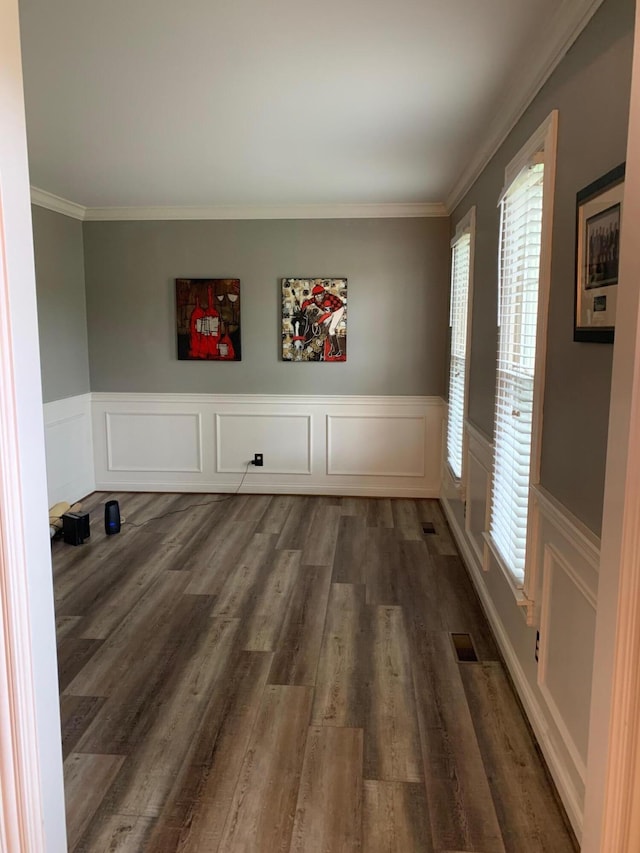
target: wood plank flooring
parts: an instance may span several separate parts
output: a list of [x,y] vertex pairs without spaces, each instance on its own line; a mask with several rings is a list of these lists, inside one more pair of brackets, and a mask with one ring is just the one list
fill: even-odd
[[[73,853],[188,853],[449,853],[570,853],[576,849],[505,673],[494,642],[437,502],[359,498],[118,494],[94,494],[84,502],[92,521],[92,536],[83,546],[53,545],[69,850]],[[119,535],[106,537],[102,521],[104,501],[118,498],[125,519],[142,527],[125,523]],[[456,656],[450,633],[469,633],[480,661],[461,664]]]

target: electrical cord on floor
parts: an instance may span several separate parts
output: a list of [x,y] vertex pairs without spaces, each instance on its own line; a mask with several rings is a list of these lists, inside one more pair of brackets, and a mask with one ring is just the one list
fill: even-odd
[[140,528],[153,521],[162,519],[170,515],[182,513],[194,508],[204,507],[218,503],[227,501],[232,499],[238,495],[243,485],[249,469],[249,466],[253,464],[250,460],[246,465],[242,478],[235,492],[204,502],[195,503],[179,509],[168,511],[158,516],[150,518],[138,523],[126,520],[121,517],[121,525],[125,525]]

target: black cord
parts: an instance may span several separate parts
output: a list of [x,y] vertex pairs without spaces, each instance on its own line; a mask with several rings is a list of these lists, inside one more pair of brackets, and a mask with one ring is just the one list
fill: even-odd
[[150,518],[142,522],[138,523],[127,521],[121,521],[122,526],[127,525],[139,528],[155,520],[160,520],[170,515],[185,512],[194,508],[203,507],[230,500],[238,495],[243,485],[250,466],[253,462],[248,462],[239,485],[235,492],[217,498],[209,501],[192,504],[182,508],[170,511],[158,516]]

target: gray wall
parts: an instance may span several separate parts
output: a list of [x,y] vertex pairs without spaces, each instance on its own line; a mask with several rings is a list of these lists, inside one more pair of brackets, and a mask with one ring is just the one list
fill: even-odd
[[452,227],[474,203],[477,207],[477,233],[469,403],[469,419],[487,435],[492,435],[497,337],[496,323],[498,230],[499,216],[496,205],[504,180],[504,168],[552,109],[559,109],[559,127],[544,415],[541,484],[599,535],[601,524],[612,356],[612,345],[573,343],[574,280],[575,276],[575,193],[625,159],[630,87],[635,3],[631,0],[606,0],[453,215]]
[[[444,387],[448,307],[449,219],[111,222],[84,223],[85,260],[92,391],[318,394],[442,395]],[[348,277],[348,359],[345,364],[289,363],[280,361],[280,278],[292,276]],[[241,279],[242,362],[222,363],[178,361],[176,356],[175,277],[235,277]]]
[[86,393],[90,390],[89,375],[82,222],[37,206],[32,207],[41,369],[44,402]]

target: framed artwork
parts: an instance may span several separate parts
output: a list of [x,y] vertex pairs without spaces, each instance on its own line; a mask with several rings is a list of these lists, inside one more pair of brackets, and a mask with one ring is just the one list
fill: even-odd
[[316,361],[325,362],[345,362],[347,357],[347,278],[282,278],[282,357],[283,361],[306,362]]
[[192,360],[241,361],[240,319],[241,315],[240,286],[240,279],[191,279],[181,278],[176,280],[177,347],[179,360]]
[[624,188],[625,164],[621,164],[582,190],[577,195],[576,283],[575,304],[574,341],[612,343],[614,337],[619,263],[620,233]]

